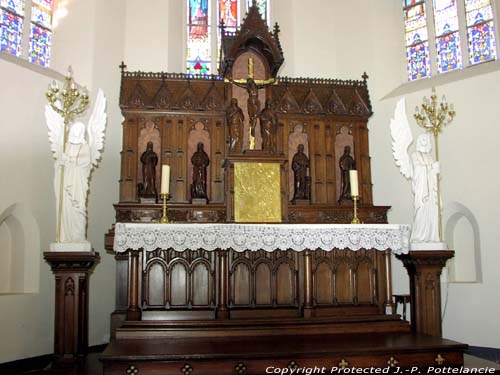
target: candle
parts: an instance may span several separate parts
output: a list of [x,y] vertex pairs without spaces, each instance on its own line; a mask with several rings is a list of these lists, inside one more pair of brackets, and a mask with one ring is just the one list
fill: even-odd
[[359,196],[358,181],[358,175],[357,170],[350,170],[349,173],[350,180],[351,196]]
[[161,186],[161,194],[169,194],[169,190],[170,170],[170,166],[168,165],[163,165],[162,167]]

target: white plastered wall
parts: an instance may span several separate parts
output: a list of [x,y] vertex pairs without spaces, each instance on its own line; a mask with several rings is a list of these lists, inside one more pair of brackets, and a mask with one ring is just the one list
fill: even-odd
[[[13,63],[8,59],[0,59],[0,77],[3,87],[9,87],[0,91],[0,108],[2,115],[0,145],[2,152],[0,167],[3,177],[0,186],[0,213],[12,204],[19,203],[30,210],[39,227],[40,237],[38,247],[41,254],[55,238],[55,200],[52,187],[53,177],[53,163],[48,141],[43,109],[46,102],[44,95],[49,83],[66,72],[68,65],[73,67],[75,79],[90,89],[92,101],[97,88],[103,88],[108,100],[108,125],[102,162],[92,175],[89,202],[89,221],[88,236],[95,250],[101,254],[101,260],[91,277],[89,341],[90,345],[102,344],[109,340],[109,318],[114,306],[114,258],[104,250],[104,234],[114,221],[114,211],[112,205],[118,198],[119,158],[121,147],[121,116],[118,104],[120,74],[118,66],[123,58],[124,45],[125,9],[121,0],[73,0],[68,2],[68,15],[60,21],[54,33],[52,63],[51,70],[41,73],[22,64]],[[49,353],[53,352],[54,304],[54,278],[48,264],[40,256],[39,267],[40,272],[38,293],[9,295],[0,295],[0,329],[3,339],[0,345],[0,363]]]

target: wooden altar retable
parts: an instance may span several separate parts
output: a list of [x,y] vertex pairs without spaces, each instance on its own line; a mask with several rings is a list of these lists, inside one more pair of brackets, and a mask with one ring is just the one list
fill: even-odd
[[[368,366],[461,365],[464,346],[441,339],[439,273],[452,251],[433,255],[407,253],[407,226],[387,226],[387,206],[373,205],[368,129],[368,120],[372,113],[366,73],[361,80],[349,80],[278,77],[278,72],[284,60],[277,24],[271,32],[253,3],[240,29],[233,34],[221,28],[221,56],[218,75],[200,76],[158,72],[128,72],[123,63],[119,103],[124,117],[119,203],[115,204],[116,223],[106,236],[106,248],[116,253],[116,308],[112,315],[112,341],[102,356],[106,375],[125,374],[263,374],[268,364],[291,368],[299,366]],[[258,182],[248,203],[264,201],[272,195],[258,187],[274,186],[272,208],[262,216],[271,220],[240,219],[245,206],[238,206],[238,194],[249,187],[237,185],[238,163],[255,165],[266,163],[274,176]],[[404,261],[410,275],[412,299],[412,326],[395,314],[391,299],[390,249]],[[163,209],[155,194],[159,189],[161,164],[171,165],[169,219],[177,224],[161,227],[151,223],[158,221]],[[379,226],[348,226],[354,216],[346,179],[347,167],[359,171],[359,217],[362,222]],[[196,194],[193,157],[199,145],[206,152],[201,176],[202,200]],[[267,149],[263,137],[264,102],[273,115],[272,146]],[[252,117],[260,101],[262,112],[252,140]],[[230,110],[235,98],[245,121],[236,121]],[[234,221],[265,222],[280,221],[284,224],[242,226]],[[147,150],[158,165],[146,168],[142,160]],[[300,175],[292,164],[298,153],[302,159]],[[257,89],[249,83],[249,78],[263,84]],[[421,337],[420,332],[436,337]]]

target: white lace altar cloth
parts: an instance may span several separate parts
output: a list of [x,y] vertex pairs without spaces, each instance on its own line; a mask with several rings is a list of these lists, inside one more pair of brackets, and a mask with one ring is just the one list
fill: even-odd
[[115,227],[114,252],[124,252],[128,250],[138,250],[153,251],[157,249],[167,249],[171,248],[177,251],[204,249],[210,251],[221,249],[232,249],[236,251],[257,250],[273,251],[277,249],[285,250],[290,249],[298,251],[319,249],[329,251],[333,249],[345,249],[356,250],[363,249],[392,250],[395,254],[407,253],[409,249],[410,226],[398,224],[362,224],[358,225],[336,224],[161,224],[116,223]]

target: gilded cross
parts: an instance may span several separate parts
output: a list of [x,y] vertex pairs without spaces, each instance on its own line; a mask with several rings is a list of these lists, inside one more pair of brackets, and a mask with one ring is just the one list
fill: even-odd
[[349,366],[349,362],[347,362],[344,358],[338,363],[338,367],[341,367],[339,368],[344,369],[348,367]]
[[439,353],[435,359],[435,362],[439,365],[443,365],[445,361],[445,358],[440,354]]
[[389,360],[388,359],[387,364],[391,367],[396,367],[397,363],[398,365],[399,363],[392,355]]

